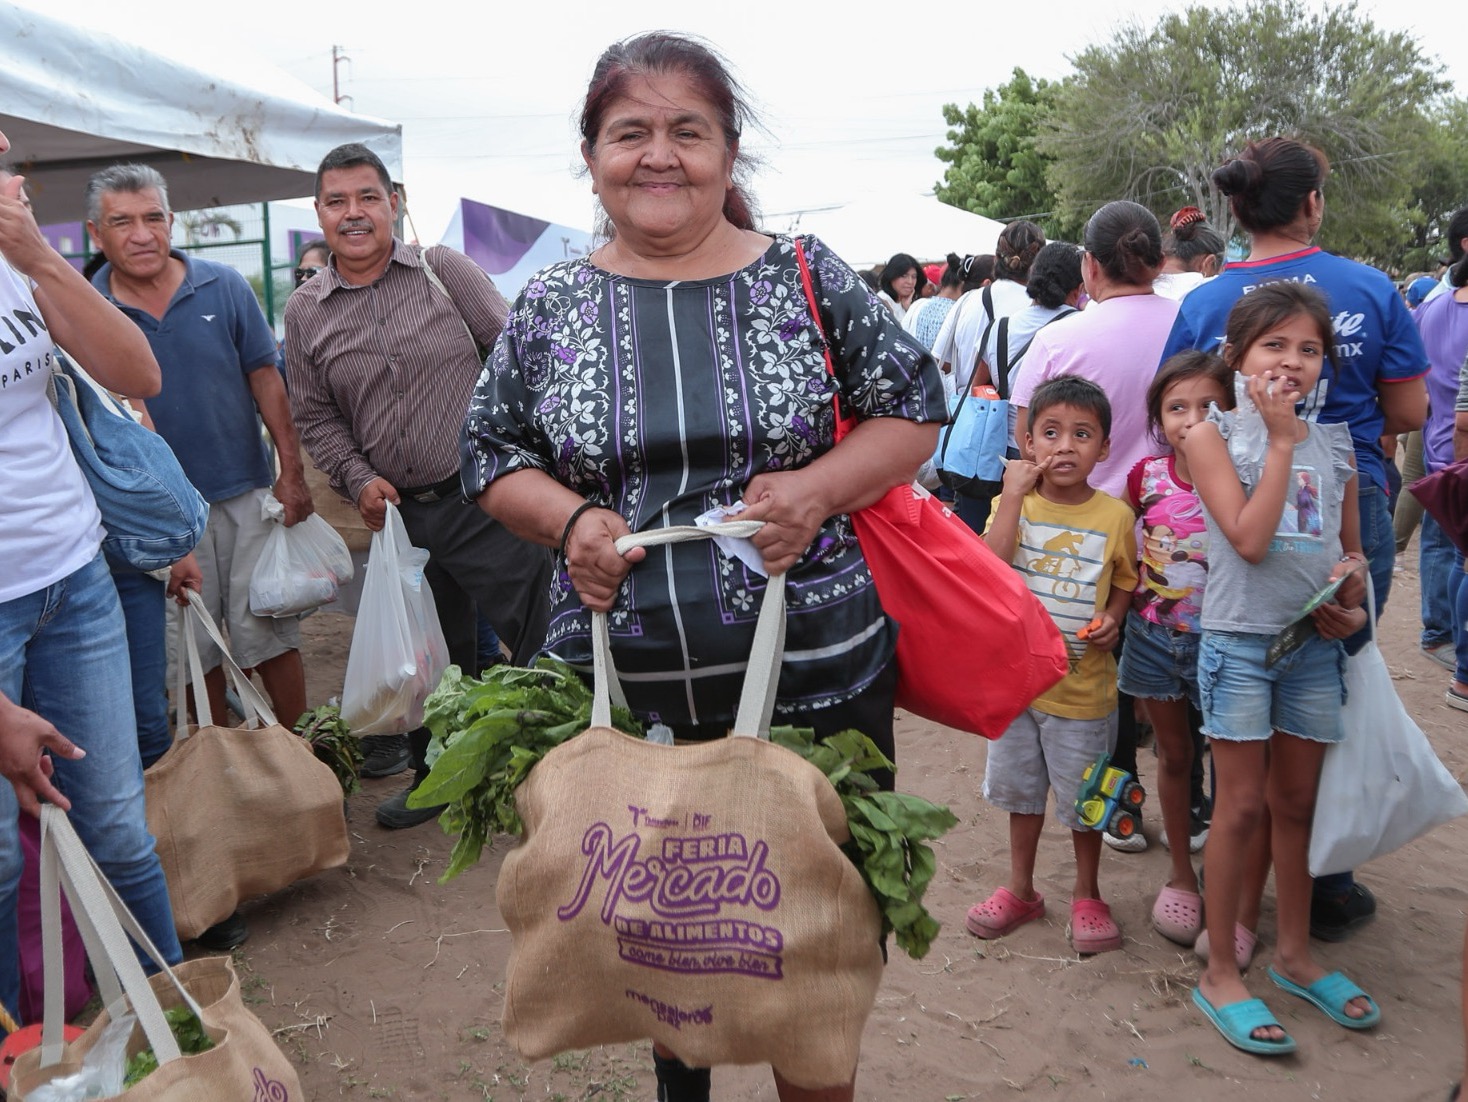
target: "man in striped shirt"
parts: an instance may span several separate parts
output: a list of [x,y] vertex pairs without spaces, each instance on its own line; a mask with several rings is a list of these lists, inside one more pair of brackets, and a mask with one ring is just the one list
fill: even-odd
[[[504,325],[508,305],[488,277],[467,257],[442,245],[419,250],[394,236],[399,200],[383,163],[366,147],[353,143],[330,151],[316,174],[316,209],[324,236],[333,253],[329,266],[296,290],[285,307],[285,342],[292,414],[311,458],[339,493],[355,503],[369,529],[382,529],[387,501],[397,505],[412,543],[430,551],[425,577],[433,594],[452,662],[475,671],[476,607],[486,615],[519,664],[529,663],[544,641],[551,567],[549,551],[519,540],[461,495],[458,435],[483,359]],[[439,809],[408,809],[405,799],[424,777],[428,731],[422,727],[407,736],[415,777],[410,787],[379,806],[376,819],[388,829],[411,826],[436,816]]]

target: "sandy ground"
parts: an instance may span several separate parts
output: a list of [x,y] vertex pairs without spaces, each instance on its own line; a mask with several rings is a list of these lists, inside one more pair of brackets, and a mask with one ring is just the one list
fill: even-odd
[[[1168,868],[1152,811],[1150,851],[1136,856],[1104,852],[1102,886],[1127,937],[1122,951],[1080,960],[1067,944],[1069,841],[1052,822],[1042,840],[1040,888],[1052,903],[1047,918],[1000,942],[980,943],[963,930],[963,913],[998,884],[1007,867],[1006,820],[979,798],[985,748],[979,739],[902,716],[898,733],[901,786],[952,807],[961,824],[939,844],[939,870],[927,902],[945,926],[926,960],[893,955],[866,1031],[857,1094],[861,1099],[1189,1099],[1205,1102],[1235,1098],[1441,1100],[1463,1064],[1459,1005],[1465,890],[1460,853],[1468,840],[1468,819],[1454,823],[1360,872],[1380,900],[1379,918],[1342,945],[1316,945],[1324,963],[1345,968],[1380,1000],[1385,1020],[1373,1033],[1351,1034],[1271,987],[1262,974],[1273,938],[1273,912],[1266,903],[1260,956],[1248,980],[1300,1043],[1298,1056],[1265,1061],[1230,1049],[1188,1000],[1198,962],[1149,928],[1148,913]],[[499,1024],[502,980],[510,942],[493,900],[505,840],[476,867],[445,887],[437,883],[452,843],[433,823],[396,834],[376,827],[371,809],[406,780],[371,781],[351,802],[352,862],[246,907],[253,937],[239,953],[248,999],[297,1062],[309,1099],[652,1099],[654,1087],[646,1045],[601,1049],[527,1066],[504,1041]],[[1398,575],[1383,629],[1383,645],[1398,691],[1456,776],[1465,770],[1465,717],[1442,703],[1447,674],[1417,651],[1417,581],[1411,565]],[[322,612],[304,624],[311,701],[318,704],[339,692],[352,622],[346,611]],[[767,1069],[717,1068],[716,1099],[775,1099]],[[1144,781],[1154,760],[1144,752]]]

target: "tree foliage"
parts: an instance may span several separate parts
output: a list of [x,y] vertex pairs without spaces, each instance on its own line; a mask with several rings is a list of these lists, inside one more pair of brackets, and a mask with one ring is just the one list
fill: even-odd
[[1164,218],[1182,205],[1197,205],[1229,238],[1238,236],[1226,199],[1213,188],[1210,173],[1252,140],[1278,135],[1296,136],[1324,150],[1332,165],[1321,245],[1392,269],[1422,263],[1435,252],[1448,215],[1466,200],[1461,151],[1468,101],[1451,98],[1438,60],[1427,57],[1409,34],[1381,30],[1353,2],[1313,11],[1298,0],[1252,0],[1237,8],[1189,7],[1148,27],[1132,22],[1072,59],[1075,73],[1060,82],[1035,81],[1018,69],[1008,84],[985,93],[982,107],[944,106],[951,146],[937,152],[949,166],[937,194],[947,201],[1000,219],[1054,210],[1046,229],[1074,232],[1097,207],[1115,198],[1134,198]]
[[963,110],[953,103],[942,107],[950,144],[935,151],[949,166],[935,192],[940,200],[994,219],[1009,220],[1026,217],[1041,224],[1049,234],[1059,231],[1056,195],[1047,178],[1053,158],[1036,147],[1042,124],[1052,110],[1059,84],[1033,78],[1017,67],[1006,85],[985,91],[982,106],[970,104]]
[[1237,9],[1190,8],[1164,18],[1150,31],[1134,23],[1119,30],[1109,44],[1090,47],[1074,59],[1076,77],[1061,86],[1038,147],[1056,159],[1050,175],[1064,208],[1081,214],[1114,197],[1132,198],[1162,213],[1187,204],[1199,206],[1221,230],[1235,231],[1225,199],[1211,187],[1210,173],[1250,140],[1281,134],[1296,136],[1324,150],[1333,165],[1322,245],[1357,255],[1378,254],[1381,236],[1392,236],[1390,194],[1404,187],[1407,162],[1429,142],[1429,110],[1447,91],[1440,64],[1426,58],[1410,35],[1379,30],[1354,2],[1314,13],[1295,0],[1255,0]]

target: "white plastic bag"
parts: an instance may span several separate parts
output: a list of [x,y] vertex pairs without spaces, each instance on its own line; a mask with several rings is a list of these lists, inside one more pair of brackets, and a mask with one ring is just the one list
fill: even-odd
[[127,1048],[137,1020],[132,1013],[123,1013],[104,1026],[100,1039],[84,1056],[80,1067],[75,1073],[53,1079],[31,1090],[26,1097],[28,1102],[84,1102],[88,1100],[113,1098],[123,1093],[127,1069]]
[[1353,870],[1371,859],[1392,852],[1435,827],[1468,812],[1468,794],[1436,756],[1428,740],[1401,703],[1384,660],[1374,639],[1346,662],[1345,681],[1348,698],[1343,713],[1345,732],[1343,740],[1326,751],[1320,779],[1309,851],[1309,871],[1313,877]]
[[354,568],[349,551],[341,537],[320,515],[314,513],[290,528],[284,524],[284,508],[273,496],[267,494],[261,507],[264,518],[276,521],[253,571],[250,586],[250,609],[257,616],[287,617],[300,614],[336,600],[340,583],[352,580]]
[[373,535],[365,578],[346,669],[342,702],[342,717],[356,736],[405,733],[421,726],[423,702],[441,678],[449,659],[432,594],[422,578],[429,553],[411,545],[397,508],[389,502],[383,529]]

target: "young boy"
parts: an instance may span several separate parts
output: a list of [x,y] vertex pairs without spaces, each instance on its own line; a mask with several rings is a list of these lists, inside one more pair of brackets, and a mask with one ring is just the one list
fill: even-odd
[[1123,938],[1099,892],[1098,871],[1102,834],[1083,827],[1072,808],[1084,771],[1097,756],[1114,748],[1116,733],[1116,667],[1112,653],[1137,580],[1134,516],[1129,506],[1087,484],[1092,470],[1108,454],[1111,409],[1103,390],[1085,379],[1070,375],[1053,378],[1037,389],[1029,406],[1027,442],[1034,461],[1012,460],[1005,471],[1001,496],[984,538],[992,550],[1019,570],[1064,635],[1071,658],[1069,674],[1022,713],[1000,739],[990,744],[983,794],[990,803],[1010,813],[1010,876],[1007,884],[968,912],[967,929],[983,939],[1003,936],[1044,914],[1044,899],[1034,888],[1034,869],[1048,790],[1054,789],[1057,819],[1071,829],[1077,866],[1068,936],[1078,954],[1120,949]]

